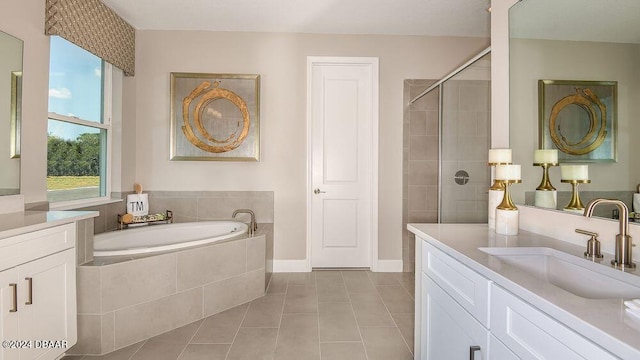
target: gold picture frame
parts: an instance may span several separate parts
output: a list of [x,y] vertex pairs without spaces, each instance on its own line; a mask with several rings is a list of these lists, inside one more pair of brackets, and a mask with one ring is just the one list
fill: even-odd
[[539,104],[539,149],[557,149],[559,163],[604,163],[617,161],[617,81],[611,81],[538,80]]
[[259,114],[260,76],[256,74],[227,74],[183,73],[171,72],[170,77],[171,109],[171,140],[170,160],[205,161],[259,161],[260,149]]

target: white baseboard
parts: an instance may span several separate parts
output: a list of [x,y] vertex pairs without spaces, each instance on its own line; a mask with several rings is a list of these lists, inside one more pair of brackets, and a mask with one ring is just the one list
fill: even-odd
[[[309,272],[308,265],[306,260],[273,260],[273,273],[286,272]],[[376,272],[403,272],[403,260],[378,260],[377,265]]]
[[304,260],[273,260],[273,273],[286,272],[308,272],[309,270],[307,266],[307,261],[303,259]]
[[377,263],[377,272],[403,272],[403,261],[401,260],[381,260],[379,259]]

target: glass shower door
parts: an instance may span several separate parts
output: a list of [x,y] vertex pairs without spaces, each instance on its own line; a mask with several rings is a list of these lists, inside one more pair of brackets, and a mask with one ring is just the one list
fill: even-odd
[[490,170],[487,165],[490,140],[491,96],[490,65],[490,54],[487,54],[441,85],[440,172],[439,223],[488,223],[488,189],[490,185]]

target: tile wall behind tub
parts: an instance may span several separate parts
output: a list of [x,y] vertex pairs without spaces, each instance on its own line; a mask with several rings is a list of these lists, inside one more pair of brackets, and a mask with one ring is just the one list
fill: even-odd
[[[254,211],[257,223],[274,223],[274,195],[272,191],[146,191],[149,195],[149,214],[162,213],[167,210],[172,210],[174,217],[174,222],[189,222],[226,219],[231,219],[234,210],[244,208],[250,209]],[[83,210],[99,211],[100,215],[94,219],[94,234],[117,230],[117,215],[126,213],[126,196],[134,192],[112,193],[112,198],[120,198],[124,201],[108,204],[76,209]],[[248,216],[243,215],[238,218],[243,221],[248,221]]]
[[432,91],[411,105],[407,105],[411,99],[433,84],[436,80],[405,80],[404,93],[403,148],[403,267],[405,272],[413,272],[415,265],[415,236],[406,229],[407,223],[437,223],[438,179],[438,157],[439,137],[438,118],[439,114],[438,91]]
[[[234,210],[244,208],[254,210],[258,224],[258,235],[265,235],[267,240],[266,247],[266,281],[270,279],[273,264],[274,196],[273,191],[148,191],[150,214],[161,213],[171,209],[174,216],[174,222],[190,222],[227,219],[231,219]],[[126,213],[126,196],[134,192],[112,193],[112,198],[120,198],[124,201],[78,209],[83,210],[99,211],[101,215],[89,221],[82,222],[78,225],[86,235],[83,239],[79,239],[79,247],[83,248],[84,257],[78,251],[78,264],[93,261],[93,237],[89,230],[92,226],[94,234],[117,230],[117,215]],[[250,221],[248,215],[241,215],[237,218],[244,222]]]

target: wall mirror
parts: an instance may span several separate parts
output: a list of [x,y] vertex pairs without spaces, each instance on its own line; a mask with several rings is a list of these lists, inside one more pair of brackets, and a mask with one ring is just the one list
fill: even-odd
[[20,140],[22,116],[22,77],[23,55],[23,41],[1,31],[0,33],[0,77],[0,195],[14,195],[20,193]]
[[[617,82],[617,128],[609,129],[617,134],[616,159],[606,162],[587,162],[590,183],[580,186],[582,203],[596,197],[616,198],[624,200],[632,211],[632,198],[640,181],[640,151],[636,148],[640,141],[640,25],[640,0],[617,0],[614,5],[607,1],[595,0],[521,0],[509,10],[510,116],[510,143],[513,150],[513,162],[522,165],[522,184],[513,187],[514,202],[533,206],[535,190],[542,180],[542,168],[533,166],[535,150],[540,148],[539,137],[540,126],[539,115],[539,80],[567,80],[577,82]],[[557,209],[563,209],[570,200],[571,185],[561,182],[560,167],[550,167],[550,181],[558,192]],[[600,210],[596,215],[611,218],[613,213],[612,208]]]

